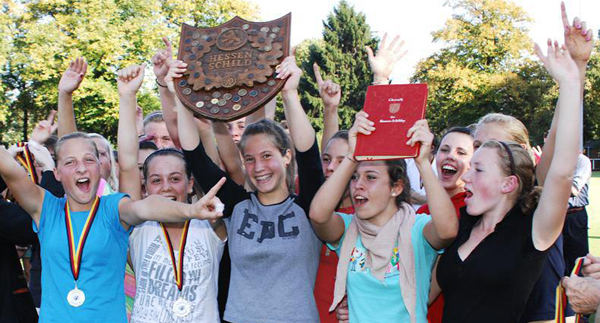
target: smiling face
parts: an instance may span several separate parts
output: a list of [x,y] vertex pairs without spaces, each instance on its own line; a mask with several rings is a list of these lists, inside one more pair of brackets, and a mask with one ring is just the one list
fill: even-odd
[[246,173],[252,185],[260,193],[265,194],[272,193],[278,190],[285,190],[287,193],[286,178],[286,169],[289,165],[291,161],[291,151],[287,150],[283,156],[277,147],[273,143],[271,138],[265,134],[256,134],[245,139],[245,143],[242,154]]
[[376,224],[380,223],[378,217],[382,216],[391,216],[397,211],[396,198],[403,190],[402,186],[396,183],[393,187],[390,184],[390,177],[388,171],[388,166],[382,161],[373,161],[371,162],[361,162],[351,180],[350,185],[351,196],[355,207],[356,215],[361,219],[370,221]]
[[170,136],[165,122],[148,122],[144,127],[144,132],[147,137],[155,143],[158,149],[167,148],[176,148]]
[[188,195],[192,193],[193,189],[193,179],[188,178],[185,167],[185,163],[183,159],[179,157],[171,155],[157,156],[149,160],[146,180],[145,185],[147,195],[157,194],[177,202],[187,203],[188,199]]
[[469,163],[473,154],[473,138],[466,134],[458,132],[453,132],[446,135],[441,141],[439,150],[436,155],[436,165],[440,180],[443,186],[450,196],[457,194],[463,190],[464,183],[461,178],[469,169]]
[[73,211],[79,211],[88,210],[96,195],[100,178],[100,162],[96,153],[96,149],[93,144],[89,139],[81,138],[74,138],[66,141],[62,144],[58,158],[55,174],[56,178],[61,182],[68,198],[70,206]]

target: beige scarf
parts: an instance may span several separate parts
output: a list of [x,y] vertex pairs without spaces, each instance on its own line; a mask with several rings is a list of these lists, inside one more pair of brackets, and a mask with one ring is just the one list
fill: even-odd
[[382,282],[392,256],[392,252],[397,243],[399,252],[400,266],[400,284],[403,300],[412,322],[416,322],[416,278],[415,261],[412,243],[412,229],[415,222],[415,211],[408,203],[402,203],[401,207],[383,227],[376,226],[355,216],[350,224],[341,247],[341,251],[337,268],[333,303],[328,311],[333,311],[341,301],[346,292],[347,271],[352,251],[355,247],[357,238],[359,234],[366,251],[367,266],[374,277]]

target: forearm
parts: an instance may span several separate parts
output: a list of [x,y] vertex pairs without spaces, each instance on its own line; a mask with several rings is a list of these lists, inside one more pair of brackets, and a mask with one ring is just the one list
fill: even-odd
[[200,138],[205,148],[207,154],[215,164],[216,164],[222,169],[224,168],[223,164],[221,160],[217,149],[216,142],[214,134],[210,125],[206,128],[204,128],[199,131]]
[[315,136],[315,132],[309,120],[300,103],[300,99],[297,90],[289,90],[287,91],[282,91],[285,116],[289,127],[291,137],[297,150],[302,151],[308,150],[313,144]]
[[356,169],[358,163],[347,157],[340,164],[336,170],[321,186],[312,200],[310,207],[310,217],[313,222],[319,224],[326,224],[331,218],[332,214],[342,197],[350,180]]
[[333,135],[339,131],[339,123],[337,111],[337,107],[325,107],[324,111],[323,124],[324,122],[323,134],[321,142],[321,150],[324,151],[327,144],[330,139]]
[[135,93],[126,95],[120,95],[120,102],[118,132],[117,142],[118,144],[119,170],[120,191],[129,195],[134,200],[140,200],[142,196],[141,186],[139,182],[140,172],[138,168],[137,161],[139,150],[138,141],[135,128],[131,126],[135,121],[135,110],[137,102]]
[[142,200],[125,202],[122,208],[120,208],[120,212],[123,221],[132,226],[134,226],[146,221],[173,222],[183,222],[192,218],[190,210],[191,205],[179,202],[175,202],[160,195],[154,194],[147,197]]
[[236,183],[242,185],[244,184],[245,178],[239,150],[232,138],[224,122],[213,122],[212,124],[213,130],[217,144],[219,155],[227,172]]
[[58,136],[59,138],[63,136],[77,131],[76,123],[74,113],[73,104],[72,93],[70,93],[59,91],[58,100]]
[[559,98],[551,124],[550,129],[544,143],[543,148],[542,155],[536,167],[536,176],[538,181],[538,185],[544,186],[545,179],[552,161],[554,154],[556,131],[559,116],[559,112],[558,105],[559,107],[560,98]]
[[193,113],[183,106],[181,102],[178,98],[174,98],[176,107],[178,114],[176,122],[179,133],[180,142],[182,149],[187,150],[193,150],[197,147],[200,142],[199,131],[195,123]]
[[[455,238],[458,232],[458,221],[454,207],[446,191],[441,184],[439,180],[433,172],[431,166],[426,162],[421,164],[417,164],[426,192],[428,199],[428,204],[433,225],[436,234],[442,244],[448,243]],[[430,241],[433,246],[435,244]]]
[[[174,143],[177,147],[181,147],[181,146],[178,128],[177,115],[175,111],[176,107],[176,96],[167,89],[167,88],[159,86],[159,93],[161,104],[161,109],[163,113],[163,118],[167,127],[170,136]],[[161,80],[161,84],[163,84],[165,80]]]
[[31,216],[37,222],[40,213],[44,195],[44,190],[30,180],[26,172],[12,157],[4,147],[0,146],[0,174],[15,198],[19,203]]
[[581,102],[579,94],[580,85],[577,81],[565,84],[561,84],[559,91],[559,102],[558,109],[561,117],[557,119],[557,125],[553,160],[558,162],[553,162],[549,168],[548,177],[552,173],[554,175],[571,177],[577,164],[578,153],[580,145],[581,123],[581,114],[578,112],[581,106]]

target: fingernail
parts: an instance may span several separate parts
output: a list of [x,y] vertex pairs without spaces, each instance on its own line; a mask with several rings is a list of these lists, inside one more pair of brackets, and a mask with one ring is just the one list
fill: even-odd
[[579,25],[578,23],[576,26],[577,29],[580,29],[581,27],[580,23]]
[[590,35],[589,37],[588,35],[586,38],[586,41],[590,41],[591,39]]

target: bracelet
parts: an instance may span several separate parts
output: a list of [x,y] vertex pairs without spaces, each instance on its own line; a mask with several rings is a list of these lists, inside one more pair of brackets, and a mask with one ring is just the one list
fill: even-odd
[[157,78],[156,80],[156,84],[161,87],[166,88],[168,87],[165,85],[160,84]]
[[389,84],[390,82],[388,78],[380,78],[378,79],[374,79],[374,82],[373,80],[372,85],[376,85]]
[[352,162],[355,163],[359,162],[354,158],[354,156],[351,157],[347,155],[344,157],[346,158]]

